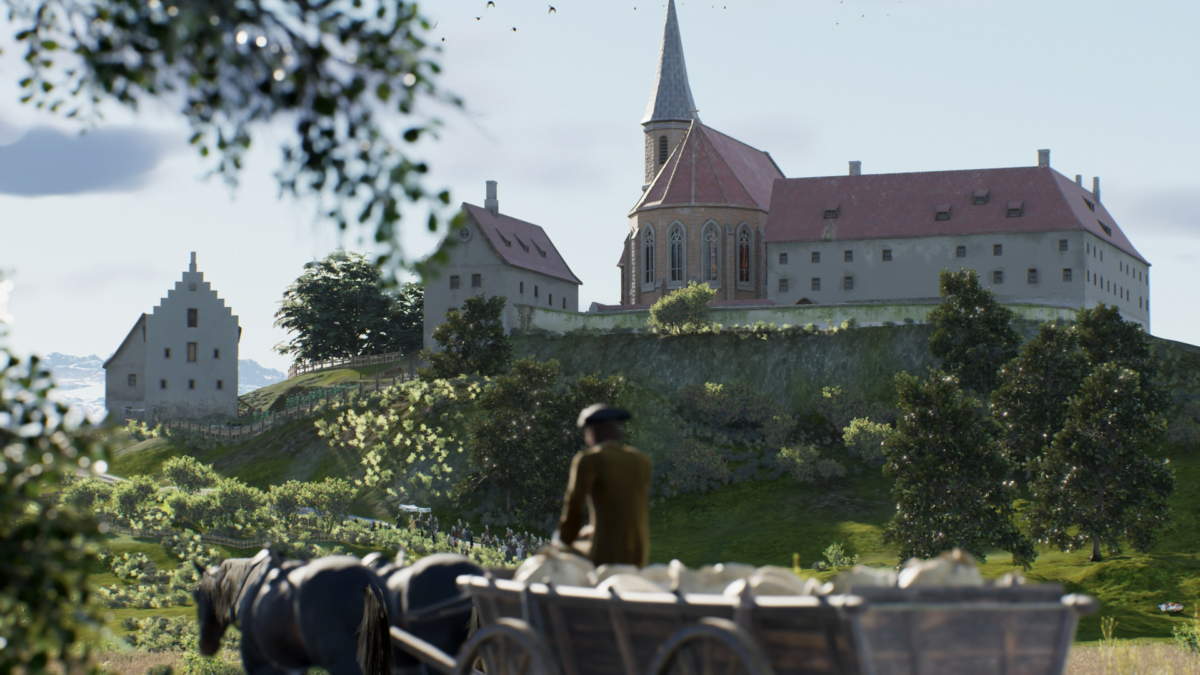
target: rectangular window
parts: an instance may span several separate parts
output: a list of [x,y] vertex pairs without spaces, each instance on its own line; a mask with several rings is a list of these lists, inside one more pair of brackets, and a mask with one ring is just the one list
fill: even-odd
[[882,252],[882,261],[892,261],[892,249],[884,249]]
[[522,294],[524,293],[524,285],[523,281],[519,283],[519,293]]
[[220,350],[218,349],[214,349],[213,352],[213,358],[215,359],[219,359],[220,357]]
[[1058,242],[1058,249],[1060,252],[1064,252],[1068,251],[1068,239],[1060,239]]
[[821,282],[820,278],[811,278],[811,291],[819,291],[821,288]]
[[1003,271],[993,271],[993,284],[1003,284],[1004,278]]
[[850,250],[846,250],[844,253],[844,262],[853,262],[853,252]]
[[820,251],[813,251],[811,254],[811,263],[820,263]]
[[188,389],[190,390],[194,390],[195,388],[195,380],[193,379],[189,379],[188,382]]
[[1064,268],[1062,272],[1063,272],[1062,277],[1064,282],[1072,282],[1072,272],[1071,268]]
[[1143,308],[1142,307],[1142,296],[1139,296],[1139,309]]
[[449,280],[450,288],[452,290],[460,288],[460,275],[451,275]]
[[1027,284],[1038,284],[1038,276],[1037,269],[1033,268],[1027,269]]
[[191,342],[193,343],[187,343],[187,362],[197,362],[197,343]]
[[1002,244],[993,244],[993,256],[997,257],[1002,256],[1002,250],[1003,252]]
[[471,286],[474,288],[481,288],[482,284],[482,274],[471,274]]
[[194,327],[198,327],[198,309],[194,308],[189,308],[187,311],[187,327],[191,328]]
[[539,297],[539,287],[535,284],[534,290],[534,294],[535,298]]
[[223,380],[217,380],[216,388],[219,390],[223,390]]
[[562,297],[562,309],[567,309],[565,296],[563,299]]
[[964,245],[960,245],[956,247],[956,258],[966,258],[966,253],[967,247]]
[[553,294],[551,293],[549,294],[548,295],[548,306],[552,306],[553,304]]
[[164,348],[164,358],[169,359],[171,356],[170,349],[168,348]]
[[778,288],[779,292],[783,293],[788,291],[788,279],[784,278],[779,279]]
[[167,389],[167,380],[165,379],[161,379],[160,382],[160,389]]
[[779,265],[786,265],[788,262],[788,253],[779,253]]
[[851,276],[845,276],[843,282],[843,286],[844,290],[853,290],[854,286],[854,278]]
[[137,386],[137,378],[136,374],[128,374],[128,386],[133,387]]

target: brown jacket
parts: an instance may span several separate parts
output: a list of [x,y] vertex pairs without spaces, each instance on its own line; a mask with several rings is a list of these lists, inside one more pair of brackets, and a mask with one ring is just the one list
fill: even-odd
[[583,521],[583,508],[586,501],[594,532],[589,556],[595,564],[632,564],[641,567],[649,563],[649,544],[648,494],[652,476],[651,461],[640,451],[615,441],[610,441],[578,453],[573,459],[559,527],[560,539],[568,546],[577,540]]

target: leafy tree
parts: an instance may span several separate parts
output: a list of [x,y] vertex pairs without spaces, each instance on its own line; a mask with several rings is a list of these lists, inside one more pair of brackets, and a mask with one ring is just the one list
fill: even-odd
[[1018,356],[1000,370],[999,386],[992,394],[990,407],[994,417],[1004,430],[1002,443],[1006,456],[1014,466],[1028,470],[1028,463],[1040,455],[1062,428],[1067,417],[1069,398],[1075,394],[1087,373],[1087,359],[1079,348],[1078,335],[1074,328],[1057,322],[1041,324],[1035,337],[1024,344]]
[[332,531],[334,527],[341,523],[349,513],[351,504],[356,496],[357,492],[356,488],[348,481],[338,478],[327,477],[324,481],[317,483],[310,483],[305,486],[304,494],[309,504],[317,513],[320,520],[325,526],[327,531]]
[[0,506],[0,643],[0,672],[44,673],[51,660],[81,668],[89,659],[102,626],[102,607],[94,601],[87,574],[105,544],[104,527],[87,507],[74,500],[88,491],[65,492],[57,505],[43,499],[51,493],[65,488],[81,468],[104,473],[105,438],[85,420],[76,424],[65,406],[48,398],[53,386],[50,375],[35,356],[25,364],[0,346]]
[[1008,480],[1010,466],[1006,463],[996,440],[999,430],[992,418],[982,413],[980,402],[960,389],[957,377],[935,370],[924,381],[903,372],[895,376],[902,413],[894,433],[884,441],[887,462],[883,471],[894,479],[892,494],[898,505],[897,513],[884,532],[884,541],[900,544],[900,559],[933,557],[956,546],[984,561],[987,549],[999,548],[1012,554],[1013,563],[1028,567],[1036,556],[1032,542],[1019,532],[1013,520],[1014,487]]
[[401,351],[420,347],[423,321],[412,316],[414,309],[413,297],[423,293],[406,288],[401,302],[381,289],[381,272],[360,253],[337,251],[320,260],[307,263],[303,274],[285,290],[274,326],[284,328],[293,334],[290,341],[276,345],[275,351],[298,360],[321,360],[331,358]]
[[181,490],[168,495],[164,501],[167,508],[171,513],[171,519],[175,526],[183,529],[200,531],[212,527],[217,513],[217,500],[215,494],[190,494]]
[[105,513],[112,505],[114,491],[112,485],[98,478],[91,477],[80,480],[72,480],[69,484],[61,493],[60,502],[71,503],[86,513]]
[[655,302],[650,308],[649,325],[663,332],[676,333],[694,332],[707,327],[711,324],[709,303],[715,295],[715,290],[707,284],[689,282],[686,287],[672,292]]
[[996,387],[1000,367],[1014,357],[1021,342],[1020,336],[1010,325],[1014,313],[995,301],[993,292],[980,286],[977,272],[973,269],[960,268],[958,272],[942,270],[939,275],[939,290],[943,300],[927,317],[935,329],[928,342],[931,353],[942,360],[944,368],[956,375],[964,388],[985,397]]
[[513,348],[509,339],[505,334],[502,317],[507,300],[502,296],[484,297],[477,294],[466,299],[462,311],[452,310],[446,313],[445,321],[435,329],[432,337],[441,350],[434,352],[427,350],[422,353],[422,358],[431,365],[422,374],[433,379],[446,379],[462,375],[473,374],[492,376],[506,371],[511,361]]
[[184,493],[193,494],[216,484],[221,479],[210,465],[203,464],[191,456],[185,455],[169,459],[163,464],[162,469],[164,476],[177,488]]
[[1140,325],[1122,318],[1117,307],[1102,303],[1092,308],[1079,310],[1076,317],[1079,346],[1087,361],[1089,373],[1094,372],[1102,364],[1110,362],[1137,372],[1141,377],[1142,392],[1147,398],[1147,403],[1153,405],[1156,411],[1164,411],[1169,404],[1169,394],[1156,384],[1157,372],[1157,362],[1152,356],[1146,336]]
[[1149,551],[1156,539],[1156,532],[1169,524],[1167,500],[1174,488],[1173,473],[1166,462],[1148,457],[1142,450],[1157,441],[1165,431],[1165,423],[1157,402],[1157,394],[1148,388],[1141,374],[1112,362],[1100,365],[1085,381],[1071,401],[1064,428],[1056,435],[1048,450],[1033,463],[1036,475],[1030,490],[1037,501],[1028,514],[1031,535],[1067,552],[1092,544],[1091,561],[1101,561],[1101,543],[1116,553],[1125,539],[1139,552]]
[[114,502],[118,516],[132,522],[136,528],[148,515],[156,502],[158,486],[149,476],[139,474],[117,484],[114,491]]
[[447,191],[433,195],[422,183],[428,167],[405,152],[399,138],[413,144],[437,122],[413,118],[419,99],[435,99],[459,105],[458,99],[438,92],[433,80],[440,70],[424,37],[429,25],[412,3],[267,2],[263,0],[216,4],[200,0],[145,1],[139,0],[6,0],[29,73],[20,81],[23,102],[74,118],[95,122],[104,103],[116,102],[132,109],[159,101],[178,108],[193,130],[191,141],[215,172],[234,183],[253,135],[270,127],[271,137],[280,133],[279,119],[292,126],[281,141],[282,165],[277,174],[283,193],[316,196],[317,210],[345,231],[353,221],[374,229],[374,239],[386,248],[381,260],[402,258],[398,226],[404,201],[433,206],[427,225],[431,231],[438,228],[437,210],[451,201]]
[[274,516],[288,528],[294,528],[297,523],[300,509],[306,505],[305,484],[294,480],[290,480],[283,484],[270,486],[268,496],[269,503],[274,510]]
[[213,527],[237,530],[262,523],[263,517],[260,511],[266,504],[266,495],[260,490],[233,478],[223,478],[211,494],[213,499],[211,521]]
[[581,448],[581,435],[575,424],[579,411],[592,403],[616,400],[623,386],[621,378],[589,375],[567,382],[560,382],[558,361],[541,362],[528,358],[516,362],[508,374],[494,377],[478,398],[478,414],[470,421],[467,451],[477,472],[464,487],[467,491],[492,487],[503,497],[508,516],[531,527],[542,526],[558,512],[567,482],[571,459]]

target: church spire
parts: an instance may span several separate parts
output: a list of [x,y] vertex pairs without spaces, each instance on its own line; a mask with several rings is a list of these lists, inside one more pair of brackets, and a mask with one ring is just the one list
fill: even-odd
[[668,0],[666,21],[657,72],[650,100],[642,124],[646,125],[654,122],[671,121],[687,122],[698,118],[688,79],[674,0]]

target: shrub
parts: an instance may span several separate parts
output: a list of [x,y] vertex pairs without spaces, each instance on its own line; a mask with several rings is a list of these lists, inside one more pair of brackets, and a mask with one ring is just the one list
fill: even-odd
[[80,480],[74,480],[61,492],[61,502],[73,504],[84,512],[93,513],[103,513],[108,511],[112,506],[114,491],[112,485],[93,477]]
[[762,393],[743,383],[732,383],[726,384],[706,383],[702,385],[687,385],[680,390],[680,395],[686,407],[698,418],[713,426],[761,428],[766,444],[771,448],[777,448],[782,446],[795,424],[795,420],[769,395]]
[[1190,653],[1195,653],[1200,652],[1200,613],[1199,611],[1192,621],[1173,626],[1172,631],[1173,636],[1176,643],[1180,648]]
[[512,358],[513,347],[510,339],[505,333],[503,316],[506,300],[504,296],[497,295],[490,298],[471,296],[465,300],[462,311],[452,310],[446,313],[444,322],[437,326],[432,335],[440,350],[436,352],[426,350],[421,352],[422,358],[431,365],[421,371],[422,379],[445,379],[463,375],[478,374],[484,376],[493,376],[507,371]]
[[860,394],[845,391],[840,387],[825,387],[822,391],[822,397],[816,401],[815,411],[827,420],[841,433],[849,427],[854,419],[865,418],[884,424],[889,424],[896,419],[897,411],[884,405],[868,403]]
[[715,449],[701,444],[693,439],[685,439],[668,451],[666,479],[666,490],[669,495],[696,492],[702,493],[719,488],[733,479],[725,461]]
[[785,447],[781,449],[777,456],[778,461],[789,470],[797,482],[808,483],[844,476],[846,471],[844,465],[833,459],[822,458],[814,445],[803,445],[794,447]]
[[675,334],[696,332],[711,325],[709,304],[716,291],[706,284],[690,282],[686,287],[673,292],[655,302],[650,309],[649,325],[663,332]]
[[856,418],[851,421],[850,425],[844,428],[842,437],[850,457],[860,459],[870,466],[881,466],[885,459],[883,443],[893,432],[892,428],[888,425],[874,422],[866,418]]
[[181,491],[190,494],[199,492],[201,489],[211,487],[219,482],[219,477],[210,465],[204,464],[187,455],[170,458],[163,464],[162,469],[164,476]]
[[850,567],[858,563],[858,555],[847,555],[843,546],[839,543],[835,542],[825,549],[823,553],[825,560],[816,562],[813,566],[816,571],[835,570],[845,567]]

